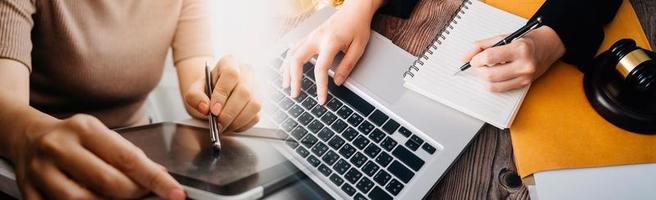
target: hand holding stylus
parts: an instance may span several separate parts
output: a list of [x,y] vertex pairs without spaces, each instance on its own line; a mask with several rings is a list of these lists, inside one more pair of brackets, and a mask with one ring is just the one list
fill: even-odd
[[259,120],[259,112],[261,108],[259,101],[255,99],[250,88],[249,81],[250,69],[248,65],[240,63],[234,58],[229,56],[225,56],[219,60],[215,67],[211,70],[213,86],[211,95],[206,94],[206,78],[204,74],[205,66],[201,63],[198,67],[198,78],[186,91],[184,95],[184,100],[192,116],[199,119],[207,120],[209,113],[216,115],[222,132],[240,132],[246,130],[256,124]]

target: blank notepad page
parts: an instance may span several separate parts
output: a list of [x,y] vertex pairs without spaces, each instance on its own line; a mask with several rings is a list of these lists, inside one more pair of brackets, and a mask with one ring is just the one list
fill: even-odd
[[526,20],[522,18],[497,9],[476,0],[464,2],[460,10],[452,21],[436,39],[434,43],[405,75],[405,87],[446,105],[500,128],[508,128],[512,121],[524,97],[528,91],[528,87],[502,93],[495,93],[487,91],[483,81],[478,79],[469,69],[456,75],[452,75],[465,63],[461,60],[465,54],[473,48],[473,44],[477,41],[503,34],[509,34],[517,30],[526,24]]

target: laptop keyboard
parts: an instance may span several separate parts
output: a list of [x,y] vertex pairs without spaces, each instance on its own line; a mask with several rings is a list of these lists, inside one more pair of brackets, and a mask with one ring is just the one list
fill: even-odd
[[[328,100],[325,105],[318,105],[316,98],[316,86],[314,81],[313,64],[305,63],[301,95],[297,98],[290,98],[289,89],[282,89],[280,85],[281,81],[278,69],[283,60],[279,57],[273,64],[271,73],[279,75],[270,83],[275,94],[270,99],[277,105],[273,119],[288,135],[285,140],[288,147],[305,160],[308,165],[313,167],[335,186],[354,199],[392,199],[401,192],[423,167],[425,162],[418,154],[419,150],[431,155],[436,154],[437,148],[429,144],[387,115],[345,87],[338,87],[329,79],[329,91]],[[395,132],[408,139],[402,144],[392,136]]]

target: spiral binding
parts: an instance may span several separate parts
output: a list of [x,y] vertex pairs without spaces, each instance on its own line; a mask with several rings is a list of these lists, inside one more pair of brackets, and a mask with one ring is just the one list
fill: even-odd
[[454,25],[458,25],[458,20],[465,14],[465,10],[469,9],[468,5],[472,5],[472,0],[465,0],[458,9],[458,10],[455,14],[451,19],[450,23],[441,30],[439,32],[433,39],[431,43],[425,50],[423,54],[416,60],[413,63],[408,69],[408,70],[404,72],[403,76],[405,79],[408,75],[411,77],[415,77],[413,71],[418,72],[421,66],[423,66],[429,58],[428,56],[433,54],[446,38],[446,35],[449,35],[452,30],[454,29]]

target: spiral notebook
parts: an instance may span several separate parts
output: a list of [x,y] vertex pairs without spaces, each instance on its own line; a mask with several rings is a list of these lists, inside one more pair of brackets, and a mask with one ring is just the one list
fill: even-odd
[[483,82],[473,75],[470,70],[462,72],[457,75],[453,75],[463,63],[462,58],[473,46],[476,41],[499,35],[512,33],[526,24],[527,20],[490,6],[482,2],[474,0],[465,0],[449,24],[437,35],[432,43],[404,74],[405,87],[441,103],[500,128],[508,128],[519,108],[524,97],[528,91],[528,87],[501,93],[495,93],[487,91]]

